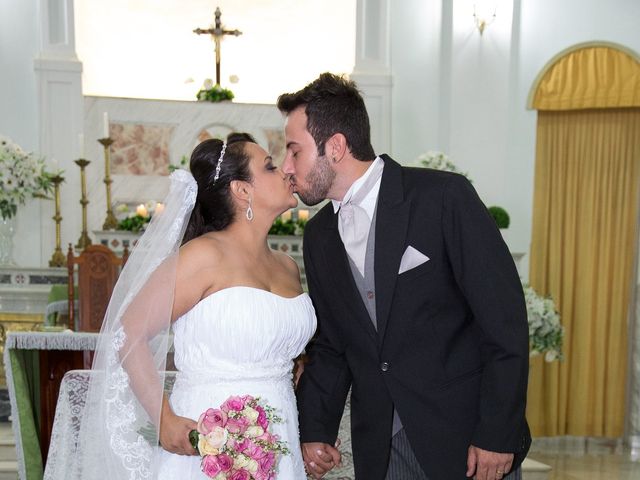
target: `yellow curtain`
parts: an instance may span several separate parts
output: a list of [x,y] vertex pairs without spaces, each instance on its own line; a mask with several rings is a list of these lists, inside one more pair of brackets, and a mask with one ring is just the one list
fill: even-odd
[[564,362],[544,363],[539,357],[532,362],[528,398],[527,416],[535,436],[571,435],[616,437],[623,435],[627,362],[627,322],[635,255],[640,183],[640,108],[538,112],[533,225],[530,270],[530,283],[539,293],[552,295],[560,312],[565,331]]
[[569,53],[553,64],[544,74],[538,83],[533,101],[533,108],[540,110],[564,110],[623,107],[640,107],[640,66],[636,60],[622,51],[607,46],[581,48]]

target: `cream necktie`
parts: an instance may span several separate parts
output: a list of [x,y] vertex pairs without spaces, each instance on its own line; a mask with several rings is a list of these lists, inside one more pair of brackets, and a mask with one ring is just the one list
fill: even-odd
[[364,267],[367,243],[371,221],[367,213],[360,205],[360,204],[375,185],[377,181],[381,178],[384,166],[384,162],[375,162],[367,179],[357,192],[348,199],[345,203],[341,205],[339,212],[340,216],[339,231],[341,237],[347,253],[355,264],[359,271],[364,277]]

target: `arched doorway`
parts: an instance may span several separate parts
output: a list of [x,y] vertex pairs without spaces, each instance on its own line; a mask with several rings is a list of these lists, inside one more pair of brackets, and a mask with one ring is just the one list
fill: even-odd
[[538,76],[529,96],[529,106],[538,110],[533,220],[530,271],[530,283],[538,292],[554,296],[565,328],[564,361],[546,365],[541,359],[533,359],[528,398],[528,416],[534,436],[570,435],[618,437],[624,434],[628,352],[629,317],[638,241],[638,212],[640,185],[640,56],[622,47],[612,44],[593,43],[574,46],[552,59]]

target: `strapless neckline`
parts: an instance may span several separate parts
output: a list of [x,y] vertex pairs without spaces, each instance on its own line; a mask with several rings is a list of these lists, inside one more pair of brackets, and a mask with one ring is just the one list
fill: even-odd
[[294,300],[307,295],[307,293],[303,292],[293,297],[288,297],[281,295],[275,293],[261,288],[241,285],[232,286],[223,288],[212,293],[201,299],[198,303],[204,302],[212,297],[238,289],[242,289],[259,292],[285,300]]

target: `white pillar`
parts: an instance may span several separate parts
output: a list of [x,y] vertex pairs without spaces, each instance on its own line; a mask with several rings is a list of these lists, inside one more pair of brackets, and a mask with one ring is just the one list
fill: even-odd
[[[79,168],[72,162],[79,157],[78,135],[83,132],[83,100],[81,80],[82,66],[75,53],[75,45],[73,0],[38,0],[38,10],[40,37],[39,51],[34,61],[36,76],[38,118],[39,152],[47,158],[49,163],[53,157],[58,161],[59,167],[64,170],[65,183],[61,184],[62,226],[62,247],[64,252],[69,242],[75,243],[81,233]],[[47,266],[55,245],[55,223],[48,219],[53,216],[54,210],[53,202],[42,202],[40,231],[41,235],[41,265]]]
[[356,56],[354,70],[350,77],[357,83],[364,96],[370,119],[371,125],[372,144],[377,154],[391,151],[391,93],[392,81],[390,61],[390,30],[389,26],[390,0],[358,0],[356,18]]

